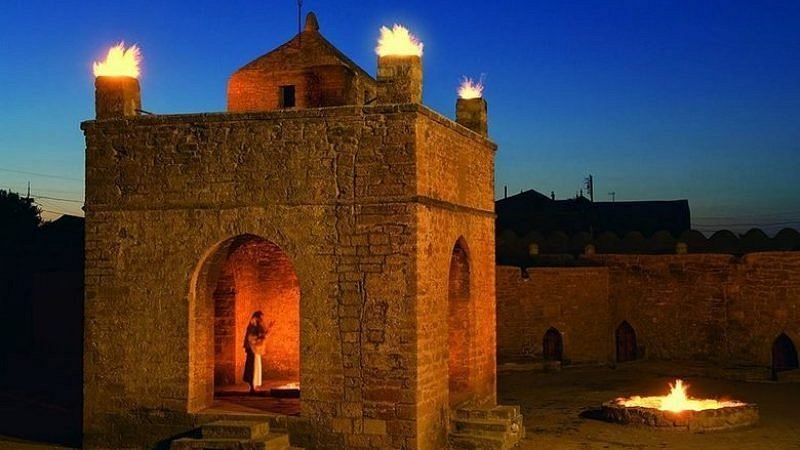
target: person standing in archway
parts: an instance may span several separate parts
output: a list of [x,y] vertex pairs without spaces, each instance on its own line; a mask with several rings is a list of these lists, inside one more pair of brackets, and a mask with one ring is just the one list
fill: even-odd
[[265,327],[263,323],[263,315],[262,311],[255,311],[252,315],[246,331],[243,344],[246,354],[246,358],[243,378],[249,385],[249,393],[253,394],[262,383],[262,355],[264,354],[266,337],[274,324],[274,320]]

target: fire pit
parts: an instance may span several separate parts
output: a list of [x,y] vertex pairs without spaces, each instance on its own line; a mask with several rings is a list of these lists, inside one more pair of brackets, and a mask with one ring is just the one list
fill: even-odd
[[280,398],[300,398],[300,388],[299,383],[289,383],[284,385],[273,387],[269,391],[271,397]]
[[731,400],[695,399],[687,396],[688,385],[684,385],[682,380],[678,379],[674,385],[670,382],[671,392],[665,396],[619,398],[602,405],[602,416],[604,420],[617,423],[652,427],[660,429],[693,431],[697,432],[727,430],[753,425],[759,421],[759,413],[757,405]]

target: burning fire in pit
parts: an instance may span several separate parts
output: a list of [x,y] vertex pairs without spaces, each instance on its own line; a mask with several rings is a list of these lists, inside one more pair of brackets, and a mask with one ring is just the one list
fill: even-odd
[[376,50],[377,56],[422,56],[423,48],[423,44],[417,37],[410,33],[408,29],[401,25],[396,24],[390,29],[385,26],[381,27],[380,32],[380,36]]
[[605,420],[625,424],[640,425],[665,429],[681,429],[691,431],[711,431],[731,429],[752,425],[759,421],[758,405],[731,400],[699,399],[692,398],[687,395],[687,386],[678,378],[674,384],[670,383],[671,390],[668,395],[661,396],[618,398],[602,405],[602,416]]
[[138,78],[140,71],[139,64],[142,58],[140,48],[135,45],[125,48],[123,41],[109,49],[105,60],[100,62],[94,62],[93,67],[94,77],[108,76],[125,76],[134,78]]
[[481,98],[482,96],[484,87],[482,79],[478,80],[477,82],[470,78],[465,76],[462,81],[461,85],[459,87],[458,92],[459,98],[464,99],[468,99]]
[[616,403],[622,406],[652,408],[664,411],[680,412],[688,410],[695,411],[741,406],[745,404],[738,401],[722,401],[711,399],[695,399],[687,396],[687,391],[688,385],[684,385],[683,380],[677,378],[674,384],[670,383],[671,390],[669,394],[665,396],[655,396],[645,397],[635,396],[628,398],[617,398]]

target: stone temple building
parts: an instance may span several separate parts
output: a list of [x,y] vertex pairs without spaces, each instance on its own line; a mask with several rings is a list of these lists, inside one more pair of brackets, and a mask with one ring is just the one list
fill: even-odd
[[[234,72],[228,84],[228,112],[169,115],[137,115],[140,103],[138,80],[121,77],[99,77],[96,84],[97,119],[82,124],[86,139],[86,254],[84,447],[90,448],[350,448],[433,449],[471,445],[476,427],[500,424],[503,432],[482,434],[494,448],[505,448],[522,434],[517,408],[496,406],[495,270],[493,189],[495,145],[486,136],[486,104],[482,99],[460,100],[455,122],[422,105],[422,58],[415,56],[379,56],[376,80],[322,37],[316,19],[310,13],[304,30],[290,41]],[[265,387],[300,383],[297,414],[257,410],[222,399],[242,383],[244,329],[256,309],[274,324],[268,337],[263,372]]]

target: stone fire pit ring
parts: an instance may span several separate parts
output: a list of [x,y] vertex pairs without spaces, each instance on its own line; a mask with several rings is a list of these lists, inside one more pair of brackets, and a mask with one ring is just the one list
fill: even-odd
[[601,417],[607,421],[627,425],[650,427],[663,430],[671,430],[697,432],[718,431],[731,430],[751,426],[757,424],[759,420],[759,410],[756,404],[745,404],[715,409],[707,409],[698,411],[688,410],[679,412],[665,411],[653,408],[620,405],[615,401],[610,401],[602,404]]

